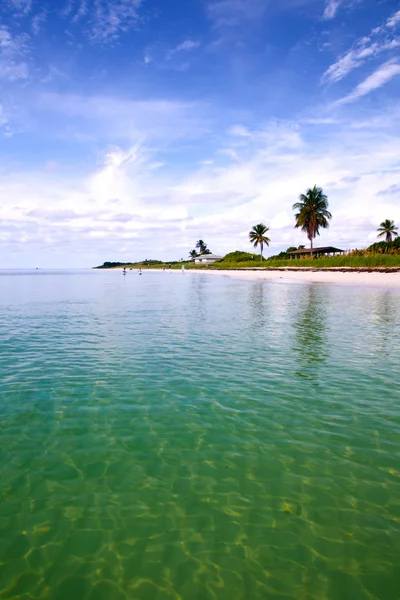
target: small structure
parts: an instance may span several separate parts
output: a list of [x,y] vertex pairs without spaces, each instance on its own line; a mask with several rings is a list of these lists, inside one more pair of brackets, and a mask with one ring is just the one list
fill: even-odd
[[205,265],[211,264],[217,261],[222,259],[222,257],[214,254],[204,254],[195,258],[195,264],[207,264]]
[[[313,256],[317,257],[321,255],[334,256],[337,254],[344,254],[346,251],[333,247],[330,246],[326,247],[321,247],[313,248],[312,252]],[[295,250],[287,253],[293,258],[300,257],[311,254],[311,248],[305,248],[303,249]]]

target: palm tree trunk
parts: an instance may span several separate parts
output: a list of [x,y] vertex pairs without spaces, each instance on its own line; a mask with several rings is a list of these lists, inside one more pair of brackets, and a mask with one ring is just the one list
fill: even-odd
[[313,239],[311,235],[310,240],[310,245],[311,243],[310,252],[311,258],[313,255]]
[[388,232],[386,236],[386,242],[390,242],[392,241],[392,237],[390,232]]
[[260,263],[262,263],[262,255],[263,249],[263,245],[261,242],[260,247]]

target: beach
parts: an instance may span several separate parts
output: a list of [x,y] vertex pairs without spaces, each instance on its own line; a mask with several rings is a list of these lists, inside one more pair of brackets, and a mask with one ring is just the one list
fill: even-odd
[[296,270],[292,269],[282,270],[273,270],[269,271],[261,270],[206,271],[214,275],[223,274],[235,278],[255,280],[295,282],[299,283],[303,282],[327,284],[354,285],[366,285],[392,287],[400,287],[400,271],[396,272],[379,272],[332,270]]
[[[265,270],[259,269],[216,270],[214,269],[186,269],[184,274],[205,274],[215,276],[219,276],[223,275],[233,278],[252,280],[260,280],[276,282],[311,283],[328,284],[372,286],[395,287],[400,287],[400,271],[390,270],[368,270],[333,269],[317,270],[293,268]],[[164,272],[181,273],[181,270],[171,269]],[[162,272],[162,269],[150,269],[154,271]]]

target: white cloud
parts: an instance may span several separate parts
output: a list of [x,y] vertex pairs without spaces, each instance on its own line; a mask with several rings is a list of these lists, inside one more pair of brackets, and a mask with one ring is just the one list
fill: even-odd
[[12,81],[20,79],[24,79],[28,77],[28,66],[26,62],[23,58],[26,53],[27,36],[23,35],[14,37],[6,26],[0,26],[0,79],[6,79]]
[[[201,103],[163,100],[121,100],[113,97],[101,96],[84,97],[77,95],[66,95],[54,93],[46,93],[39,96],[37,108],[41,110],[55,112],[76,123],[76,136],[86,136],[90,139],[121,139],[125,141],[140,140],[161,140],[165,143],[184,137],[196,139],[203,129],[202,116],[204,109]],[[62,136],[61,126],[58,131]]]
[[167,52],[166,56],[167,60],[169,60],[175,55],[178,53],[183,52],[194,50],[200,46],[200,42],[188,39],[178,45]]
[[178,45],[175,49],[176,52],[182,51],[189,50],[199,47],[199,42],[198,42],[191,40],[185,40],[185,41]]
[[217,27],[232,26],[240,25],[245,20],[249,20],[259,18],[263,15],[267,7],[268,2],[264,0],[217,0],[208,4],[208,14],[209,16]]
[[120,34],[126,31],[138,23],[139,17],[139,10],[142,4],[142,0],[92,0],[93,4],[88,10],[88,17],[91,23],[91,28],[90,37],[95,41],[104,43],[112,41],[118,38]]
[[[214,251],[219,253],[248,248],[246,231],[256,222],[265,221],[271,229],[271,254],[290,245],[304,242],[301,232],[294,231],[292,205],[300,193],[315,183],[327,190],[334,219],[330,230],[323,233],[323,243],[349,247],[366,246],[376,224],[387,218],[400,219],[400,208],[397,197],[381,190],[399,190],[400,177],[397,165],[400,151],[400,139],[396,134],[398,123],[394,118],[386,131],[351,130],[345,122],[318,141],[295,123],[271,122],[258,131],[239,124],[231,128],[226,136],[222,136],[220,146],[200,163],[194,163],[183,172],[176,162],[164,155],[164,168],[160,169],[154,151],[142,144],[108,149],[98,166],[94,165],[85,173],[63,173],[62,169],[27,172],[12,171],[9,175],[0,175],[0,197],[3,225],[0,234],[1,257],[14,256],[17,249],[25,254],[25,265],[31,255],[40,256],[41,266],[55,264],[70,265],[74,254],[85,267],[108,260],[138,259],[151,256],[169,259],[185,256],[197,238],[202,236]],[[153,237],[157,238],[157,250],[154,256]],[[359,217],[361,199],[363,218]]]
[[32,30],[35,35],[39,34],[42,28],[42,26],[45,22],[47,17],[46,11],[42,11],[44,12],[39,13],[33,17],[32,22]]
[[381,87],[390,81],[395,77],[400,74],[400,64],[393,61],[389,61],[380,66],[380,67],[355,88],[353,92],[336,102],[336,104],[344,104],[355,101],[359,98],[364,96]]
[[85,33],[91,41],[102,44],[106,44],[114,42],[125,32],[136,26],[140,23],[140,9],[144,0],[69,0],[60,14],[65,18],[68,18],[72,26],[80,25]]
[[80,3],[73,17],[73,22],[77,22],[88,13],[88,8],[89,10],[88,4],[88,0],[80,0]]
[[386,26],[392,28],[398,26],[396,25],[400,23],[400,10],[393,15],[389,18],[386,24]]
[[25,15],[29,13],[32,7],[32,0],[8,0],[8,4],[9,8],[13,11],[16,16],[21,16]]
[[149,52],[147,51],[145,51],[143,60],[143,64],[146,65],[150,64],[152,62],[152,58]]
[[343,0],[328,0],[325,9],[323,16],[324,21],[325,20],[329,20],[333,19],[336,15],[338,9],[342,1]]
[[373,29],[369,36],[365,36],[356,42],[351,49],[335,61],[325,72],[323,76],[323,81],[333,83],[340,81],[355,69],[361,66],[369,60],[375,58],[384,52],[389,52],[394,50],[400,46],[400,38],[395,36],[392,31],[400,21],[400,11],[392,16],[385,24]]

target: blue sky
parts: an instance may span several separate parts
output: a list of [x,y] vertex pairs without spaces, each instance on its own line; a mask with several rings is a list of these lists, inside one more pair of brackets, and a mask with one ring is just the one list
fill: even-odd
[[238,249],[251,250],[247,232],[259,221],[270,226],[270,254],[307,240],[294,227],[292,206],[300,193],[317,183],[328,194],[333,221],[317,242],[346,248],[363,247],[376,240],[376,226],[387,217],[400,224],[400,2],[388,0],[163,0],[2,0],[0,8],[0,267],[62,267],[91,266],[107,260],[181,259],[201,237],[216,254]]

